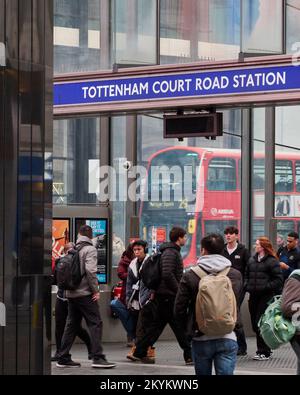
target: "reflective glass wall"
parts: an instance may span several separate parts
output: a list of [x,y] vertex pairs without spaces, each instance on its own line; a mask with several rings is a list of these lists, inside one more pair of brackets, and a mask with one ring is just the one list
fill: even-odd
[[53,14],[53,4],[51,0],[0,0],[0,42],[5,44],[4,62],[0,67],[0,304],[0,375],[35,375],[50,374],[51,308],[51,236],[50,232],[52,217],[52,115],[53,111],[52,96],[53,67],[52,46]]
[[299,22],[300,16],[300,0],[287,0],[286,3],[286,53],[293,53],[297,50],[299,53],[300,43],[300,26]]
[[299,114],[299,106],[294,106],[290,107],[280,107],[276,108],[276,135],[275,156],[276,160],[275,165],[275,200],[274,215],[277,220],[277,225],[278,247],[282,241],[282,239],[286,241],[287,234],[292,231],[300,232],[300,143],[298,137],[298,127],[300,119]]
[[54,71],[56,74],[73,72],[82,72],[99,70],[101,53],[100,42],[100,24],[101,0],[54,0]]
[[187,7],[187,2],[182,0],[160,0],[160,63],[164,64],[175,63],[183,63],[197,61],[209,61],[229,59],[237,59],[240,49],[240,0],[226,0],[222,1],[214,0],[189,0]]
[[157,0],[111,0],[111,7],[112,33],[111,39],[112,57],[112,63],[122,67],[139,66],[157,64]]
[[230,0],[90,0],[83,1],[75,0],[54,0],[54,55],[55,73],[84,72],[119,67],[145,66],[159,64],[174,64],[192,62],[237,59],[241,51],[247,54],[270,55],[295,52],[298,48],[295,43],[300,42],[299,13],[300,5],[299,0]]
[[80,204],[96,204],[98,200],[99,189],[100,151],[100,118],[76,118],[74,119],[54,120],[53,139],[53,204],[57,205]]

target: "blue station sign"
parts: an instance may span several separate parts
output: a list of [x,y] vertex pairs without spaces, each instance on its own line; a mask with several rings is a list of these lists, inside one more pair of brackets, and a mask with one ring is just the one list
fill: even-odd
[[267,93],[300,90],[300,66],[289,65],[279,66],[228,69],[217,71],[205,71],[144,76],[132,76],[120,78],[67,82],[55,82],[54,87],[54,106],[71,106],[125,102],[149,101],[167,99],[190,98],[203,98],[211,96],[262,93]]

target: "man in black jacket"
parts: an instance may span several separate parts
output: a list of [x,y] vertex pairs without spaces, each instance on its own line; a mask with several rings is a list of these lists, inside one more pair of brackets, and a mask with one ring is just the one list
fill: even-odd
[[[235,333],[233,331],[225,335],[213,336],[206,335],[199,331],[196,321],[195,310],[196,298],[198,293],[199,281],[199,277],[193,270],[189,270],[183,275],[176,298],[174,312],[177,322],[187,333],[192,339],[193,360],[195,367],[195,371],[197,375],[211,375],[213,361],[217,375],[232,375],[234,371],[238,346],[237,345]],[[210,234],[201,240],[201,256],[198,262],[199,267],[209,275],[215,275],[229,268],[228,276],[231,281],[233,291],[238,301],[242,288],[242,277],[239,271],[231,267],[231,262],[221,255],[224,248],[224,241],[222,236],[218,234]]]
[[143,321],[145,334],[144,337],[137,342],[135,351],[132,360],[139,361],[144,361],[147,354],[147,349],[158,340],[166,325],[169,324],[175,335],[180,346],[183,350],[183,354],[186,364],[192,364],[191,351],[191,347],[184,330],[176,323],[173,310],[178,287],[183,273],[183,261],[180,253],[181,247],[185,245],[186,239],[186,230],[175,226],[170,232],[170,243],[163,244],[160,248],[162,254],[160,262],[161,264],[161,281],[154,298],[149,304],[142,308],[150,309],[148,316],[147,322]]
[[[244,282],[244,278],[246,266],[250,256],[249,252],[244,245],[238,242],[239,234],[238,229],[234,226],[228,226],[224,231],[225,238],[227,243],[224,248],[222,255],[231,261],[232,267],[238,270],[241,274]],[[239,323],[235,329],[239,349],[237,354],[242,356],[247,355],[247,346],[245,334],[243,329],[243,325],[240,317]],[[240,308],[243,302],[245,295],[245,291],[241,291],[240,298],[238,301],[238,306],[240,310]]]

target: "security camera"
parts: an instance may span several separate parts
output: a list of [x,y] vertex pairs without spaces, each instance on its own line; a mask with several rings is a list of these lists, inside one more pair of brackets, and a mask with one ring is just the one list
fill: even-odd
[[127,172],[132,166],[132,162],[128,161],[126,161],[123,163],[123,167]]

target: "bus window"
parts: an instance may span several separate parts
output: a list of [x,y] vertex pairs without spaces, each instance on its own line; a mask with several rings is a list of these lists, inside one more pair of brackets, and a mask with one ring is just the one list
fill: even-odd
[[214,158],[209,162],[208,173],[207,186],[207,190],[212,191],[231,191],[236,190],[237,185],[236,174],[236,162],[234,159],[226,158]]
[[288,233],[289,233],[295,230],[294,228],[295,226],[294,221],[278,221],[277,224],[277,234],[279,234],[283,236],[284,240],[286,240]]
[[256,159],[254,160],[253,173],[253,180],[252,178],[253,185],[253,189],[256,190],[264,190],[265,185],[265,163],[264,159]]
[[299,192],[300,192],[300,163],[298,160],[296,163],[296,191]]
[[293,191],[293,175],[292,162],[287,160],[276,160],[275,165],[275,192],[289,192]]
[[224,232],[225,228],[229,226],[233,226],[237,227],[238,226],[237,221],[233,220],[223,220],[225,221],[219,220],[208,220],[210,221],[205,221],[204,226],[204,234],[206,235],[210,233],[218,233],[222,235],[224,234]]

